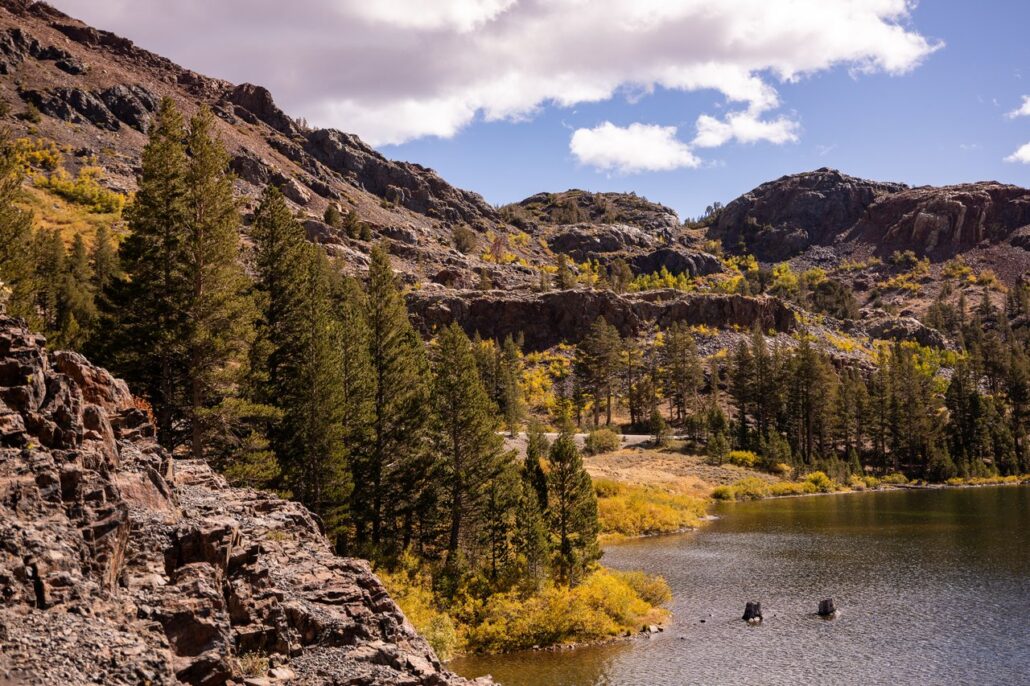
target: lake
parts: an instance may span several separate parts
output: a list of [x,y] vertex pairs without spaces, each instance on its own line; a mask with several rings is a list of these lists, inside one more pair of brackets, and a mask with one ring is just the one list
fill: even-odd
[[[906,490],[720,504],[715,511],[719,518],[695,533],[633,541],[607,548],[603,563],[619,569],[640,569],[665,576],[673,592],[673,618],[663,633],[650,638],[564,652],[539,652],[455,660],[449,667],[468,677],[491,673],[503,686],[586,686],[714,684],[1030,684],[1030,487],[988,487],[965,489]],[[740,619],[747,600],[760,600],[765,618],[761,626],[749,626]],[[824,620],[815,615],[820,598],[833,597],[839,612],[836,619]]]

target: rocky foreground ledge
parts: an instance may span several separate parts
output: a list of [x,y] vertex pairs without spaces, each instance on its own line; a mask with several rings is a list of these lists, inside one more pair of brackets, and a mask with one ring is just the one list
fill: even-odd
[[[365,561],[335,556],[312,515],[301,506],[258,491],[233,488],[202,463],[173,460],[155,441],[155,429],[123,383],[74,352],[47,352],[44,339],[0,312],[0,686],[11,684],[304,684],[446,686],[470,683],[446,671],[426,642],[415,632]],[[236,660],[243,655],[266,655],[269,669],[263,675],[244,677]]]

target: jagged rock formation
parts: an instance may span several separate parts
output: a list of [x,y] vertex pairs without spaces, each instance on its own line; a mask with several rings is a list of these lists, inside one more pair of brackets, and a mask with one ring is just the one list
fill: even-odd
[[[173,460],[154,440],[154,427],[123,384],[75,353],[46,351],[44,340],[0,312],[0,683],[25,684],[296,684],[460,685],[467,682],[447,672],[400,612],[365,561],[335,557],[313,516],[301,506],[262,492],[231,488],[203,463]],[[248,652],[272,656],[269,674],[245,681],[233,659]]]
[[709,233],[722,240],[725,247],[732,250],[743,244],[762,261],[777,261],[791,258],[814,246],[866,246],[873,254],[888,255],[895,250],[909,250],[941,261],[977,247],[1007,241],[1019,248],[1030,225],[1030,189],[990,182],[941,187],[908,187],[902,184],[877,182],[851,177],[831,169],[824,169],[788,176],[764,184],[732,201],[720,212]]
[[624,336],[640,334],[649,322],[665,328],[678,321],[720,328],[736,327],[750,328],[757,323],[765,330],[792,331],[799,324],[795,310],[776,298],[692,293],[667,290],[621,295],[608,291],[584,290],[568,290],[543,293],[499,291],[450,291],[443,293],[413,292],[408,295],[408,306],[418,327],[427,335],[455,320],[470,334],[501,340],[506,336],[523,335],[526,350],[543,350],[563,342],[575,343],[581,340],[597,317],[603,317]]
[[885,196],[869,207],[865,215],[855,228],[862,240],[876,244],[882,252],[895,249],[916,247],[919,254],[947,257],[975,247],[983,242],[994,243],[1004,241],[1020,229],[1030,228],[1030,189],[991,182],[942,187],[926,187],[912,188]]
[[883,196],[905,190],[904,184],[874,182],[848,176],[832,169],[822,168],[812,172],[786,176],[764,184],[730,202],[720,212],[710,233],[721,240],[726,248],[735,249],[742,243],[761,261],[780,261],[799,253],[810,246],[830,244],[843,232],[849,229],[864,216],[868,207]]

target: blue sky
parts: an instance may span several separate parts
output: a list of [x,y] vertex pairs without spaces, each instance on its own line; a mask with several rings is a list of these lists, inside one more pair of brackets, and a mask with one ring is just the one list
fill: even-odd
[[909,73],[895,76],[880,73],[851,76],[846,68],[837,68],[788,84],[776,84],[785,109],[795,111],[802,128],[797,143],[733,143],[706,154],[701,168],[631,174],[606,173],[578,163],[568,149],[569,128],[590,127],[606,120],[623,125],[637,120],[689,127],[699,112],[712,110],[725,99],[714,90],[689,93],[662,91],[632,104],[619,96],[607,102],[565,108],[549,107],[540,115],[522,123],[477,122],[450,139],[429,138],[381,148],[387,156],[418,161],[439,171],[449,182],[481,192],[492,204],[515,201],[536,192],[574,187],[597,191],[632,191],[677,209],[682,217],[697,215],[715,199],[724,203],[762,183],[783,175],[828,166],[859,177],[931,186],[989,179],[1030,187],[1030,165],[1003,161],[1030,138],[1030,117],[1009,118],[1004,115],[1019,107],[1023,94],[1030,95],[1030,2],[1015,0],[923,0],[912,13],[911,24],[925,36],[946,44]]
[[675,208],[682,217],[698,215],[712,201],[726,202],[764,181],[827,165],[857,176],[917,184],[943,184],[990,179],[1030,186],[1030,99],[1022,116],[1011,116],[1030,94],[1030,2],[1020,0],[698,0],[297,0],[288,4],[274,0],[52,0],[57,7],[206,74],[266,85],[289,114],[361,135],[390,157],[432,166],[453,184],[479,192],[498,205],[539,192],[575,187],[599,191],[632,191]]

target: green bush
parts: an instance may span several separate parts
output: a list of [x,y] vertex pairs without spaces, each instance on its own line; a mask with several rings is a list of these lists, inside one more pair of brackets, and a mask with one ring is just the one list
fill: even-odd
[[600,428],[589,432],[585,440],[585,451],[590,455],[597,455],[613,451],[619,448],[621,441],[619,435],[607,428]]
[[880,478],[880,482],[884,484],[899,485],[908,483],[908,478],[903,474],[899,472],[894,472]]
[[452,230],[452,238],[454,246],[458,251],[464,254],[470,254],[476,251],[479,243],[479,238],[475,231],[465,225],[459,225]]

